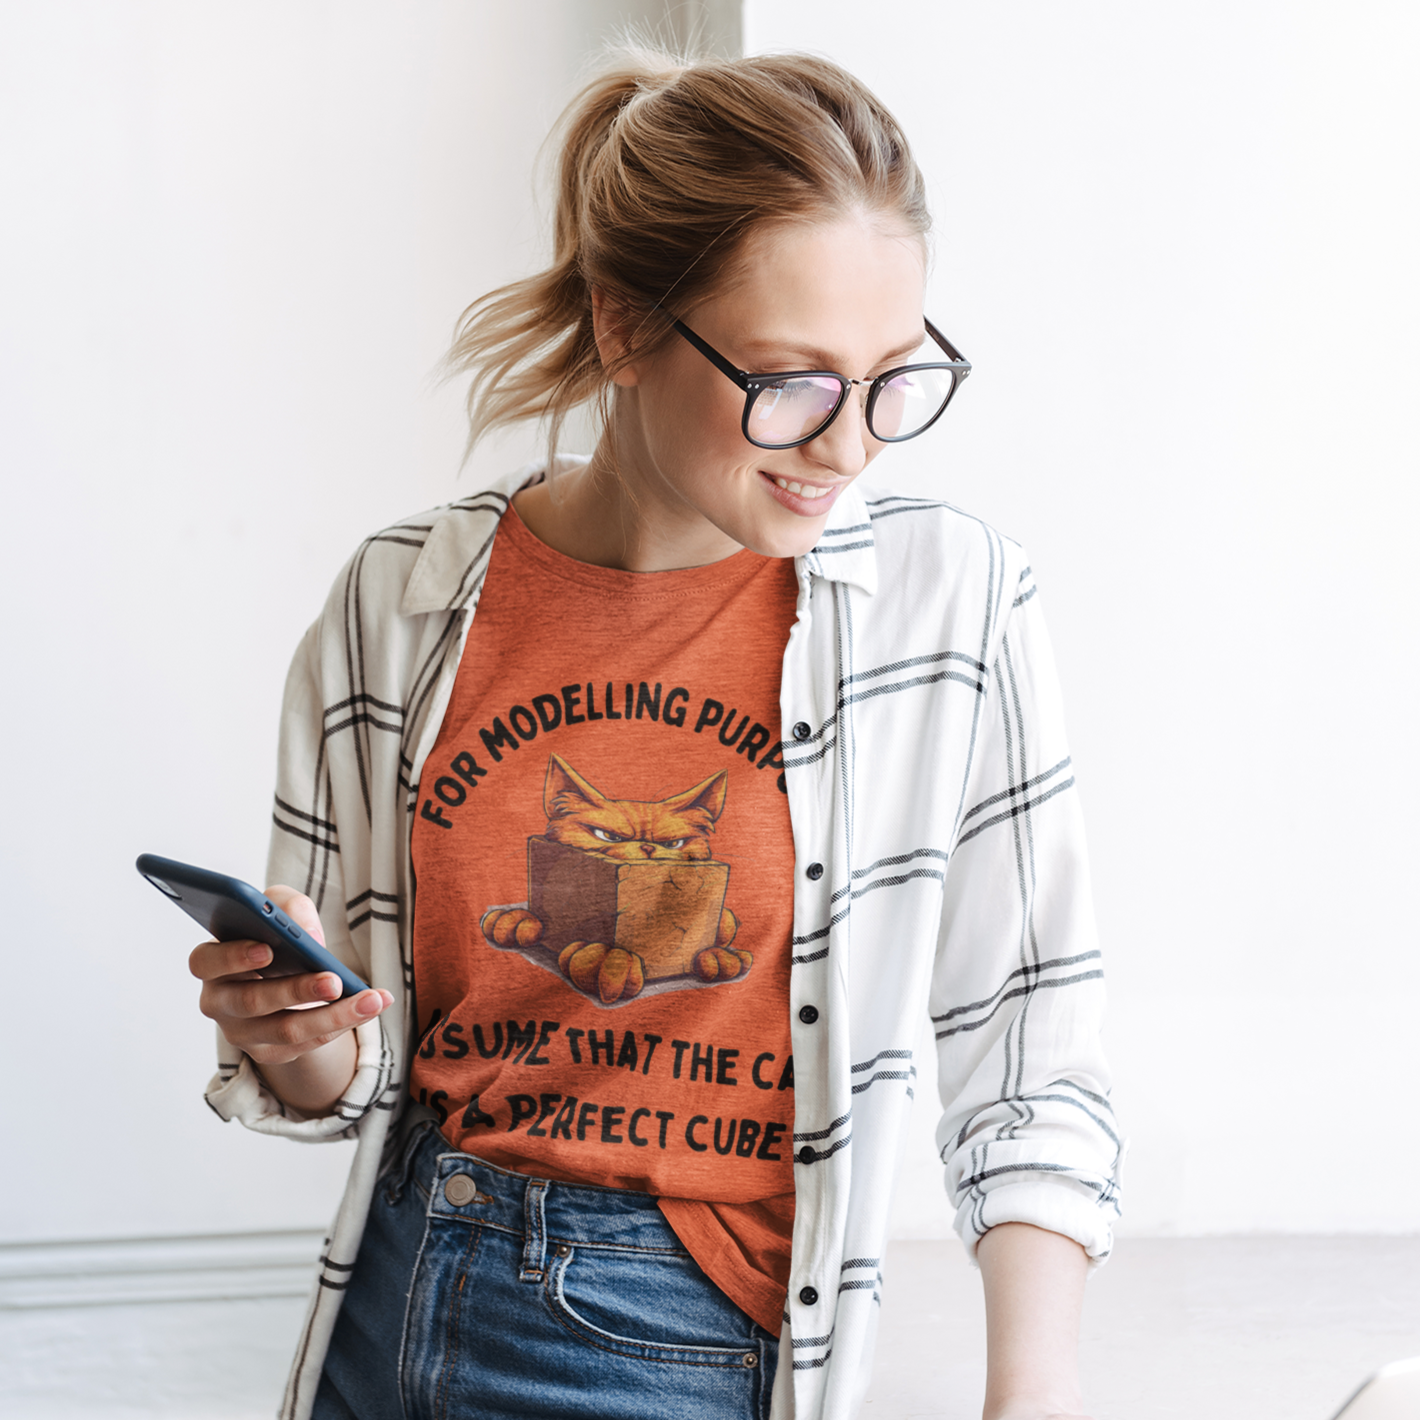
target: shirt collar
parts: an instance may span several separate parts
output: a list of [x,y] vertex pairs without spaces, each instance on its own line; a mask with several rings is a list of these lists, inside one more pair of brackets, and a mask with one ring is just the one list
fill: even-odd
[[[497,526],[515,493],[545,478],[546,464],[537,461],[498,479],[487,490],[453,502],[439,511],[405,587],[400,609],[404,615],[454,610],[465,605],[481,581]],[[572,467],[587,460],[567,456],[558,458],[559,467]]]
[[876,594],[878,581],[873,527],[864,495],[856,481],[837,498],[817,543],[802,561],[811,573],[829,580],[850,583],[870,595]]
[[[465,605],[481,576],[497,525],[515,493],[544,479],[546,465],[535,462],[501,478],[484,491],[448,504],[437,516],[406,585],[400,609],[406,615],[452,610]],[[808,571],[827,580],[849,582],[871,595],[877,590],[876,558],[871,521],[864,498],[855,483],[838,496],[817,544],[801,561]],[[586,462],[585,457],[559,456],[559,467],[570,469]]]

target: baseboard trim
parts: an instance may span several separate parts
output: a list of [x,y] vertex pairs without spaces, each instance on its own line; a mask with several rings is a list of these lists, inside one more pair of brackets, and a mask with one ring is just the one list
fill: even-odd
[[310,1291],[324,1237],[317,1230],[288,1231],[156,1238],[0,1244],[0,1312],[41,1308],[122,1305],[150,1302],[205,1301],[302,1296]]

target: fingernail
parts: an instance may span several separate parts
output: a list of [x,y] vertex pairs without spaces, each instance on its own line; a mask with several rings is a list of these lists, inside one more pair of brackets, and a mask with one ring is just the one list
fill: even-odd
[[315,986],[315,993],[320,999],[335,1000],[340,996],[342,987],[339,978],[332,974],[320,977]]
[[380,991],[368,991],[361,994],[356,1003],[356,1008],[359,1013],[366,1016],[371,1016],[377,1014],[386,1006]]
[[269,960],[271,955],[270,948],[263,944],[258,943],[249,947],[246,954],[247,960],[256,966],[265,965]]

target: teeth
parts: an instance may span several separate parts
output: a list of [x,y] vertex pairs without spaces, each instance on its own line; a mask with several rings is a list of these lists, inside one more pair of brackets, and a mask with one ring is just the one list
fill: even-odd
[[830,492],[828,488],[818,487],[811,485],[802,485],[797,482],[775,477],[774,481],[781,489],[810,500],[825,496]]

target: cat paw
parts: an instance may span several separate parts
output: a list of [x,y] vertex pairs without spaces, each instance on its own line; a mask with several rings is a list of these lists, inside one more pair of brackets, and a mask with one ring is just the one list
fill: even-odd
[[696,975],[703,981],[708,982],[732,980],[748,972],[753,964],[753,955],[747,951],[716,946],[702,951],[694,959],[693,968]]
[[716,937],[715,947],[721,949],[729,948],[737,934],[739,923],[735,916],[729,909],[725,907],[722,911]]
[[575,941],[567,945],[559,955],[559,967],[584,994],[598,996],[603,1003],[609,1005],[620,999],[633,999],[644,987],[644,962],[638,954],[616,947],[607,947],[604,943]]
[[530,947],[541,939],[543,932],[543,924],[536,914],[521,908],[502,908],[494,907],[487,910],[480,922],[480,929],[487,940],[495,946],[506,949]]

